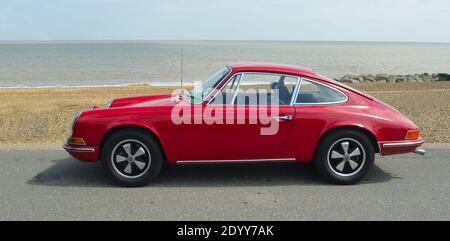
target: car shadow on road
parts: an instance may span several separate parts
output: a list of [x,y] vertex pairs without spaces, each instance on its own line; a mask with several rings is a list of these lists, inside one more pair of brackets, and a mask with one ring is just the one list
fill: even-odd
[[[293,163],[266,163],[262,164],[227,164],[178,166],[166,165],[159,176],[156,181],[147,187],[222,187],[245,186],[276,186],[299,185],[330,185],[323,181],[312,165]],[[54,160],[52,166],[38,174],[27,182],[32,185],[59,186],[88,187],[112,187],[117,186],[111,180],[100,163],[91,164],[89,163],[82,163],[72,158],[65,158],[67,159]],[[394,178],[400,178],[394,176],[375,165],[364,180],[359,184],[366,184],[387,182]]]

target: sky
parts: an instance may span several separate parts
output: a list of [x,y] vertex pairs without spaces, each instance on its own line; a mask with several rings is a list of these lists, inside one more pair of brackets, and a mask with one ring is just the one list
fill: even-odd
[[383,41],[406,42],[450,42],[450,1],[445,0],[281,0],[102,0],[0,0],[0,40],[159,40],[180,39],[182,32],[185,40],[264,40],[317,41]]

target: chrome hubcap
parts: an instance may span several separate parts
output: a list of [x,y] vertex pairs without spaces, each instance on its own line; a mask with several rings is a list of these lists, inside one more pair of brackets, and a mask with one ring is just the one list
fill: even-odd
[[328,165],[334,173],[340,176],[351,176],[359,172],[362,168],[365,162],[365,154],[364,149],[360,143],[354,139],[350,138],[344,138],[337,141],[333,144],[329,150],[327,158]]
[[129,139],[121,142],[116,145],[113,149],[111,159],[112,165],[117,173],[122,176],[128,178],[137,178],[145,174],[145,172],[149,169],[151,162],[151,157],[150,152],[146,146],[141,142],[137,140]]

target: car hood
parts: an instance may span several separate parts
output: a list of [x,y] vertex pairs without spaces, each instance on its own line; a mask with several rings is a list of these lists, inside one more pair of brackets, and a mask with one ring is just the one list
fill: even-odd
[[178,99],[177,96],[169,94],[156,94],[158,95],[139,96],[114,99],[111,103],[109,107],[111,108],[124,107],[129,107],[150,106],[162,106],[173,105],[175,104],[177,99]]

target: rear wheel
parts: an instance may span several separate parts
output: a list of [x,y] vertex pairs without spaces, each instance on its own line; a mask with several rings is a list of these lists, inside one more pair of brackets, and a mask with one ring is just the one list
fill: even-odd
[[315,159],[315,165],[321,175],[328,181],[332,183],[345,185],[357,183],[365,177],[367,173],[373,165],[374,159],[374,147],[366,135],[360,132],[351,130],[344,130],[330,133],[320,142]]
[[102,152],[102,156],[105,168],[115,182],[123,186],[142,186],[147,184],[156,178],[160,171],[163,161],[163,157],[161,149],[158,142],[151,137],[147,133],[137,130],[132,129],[128,130],[122,130],[113,134],[105,143]]

